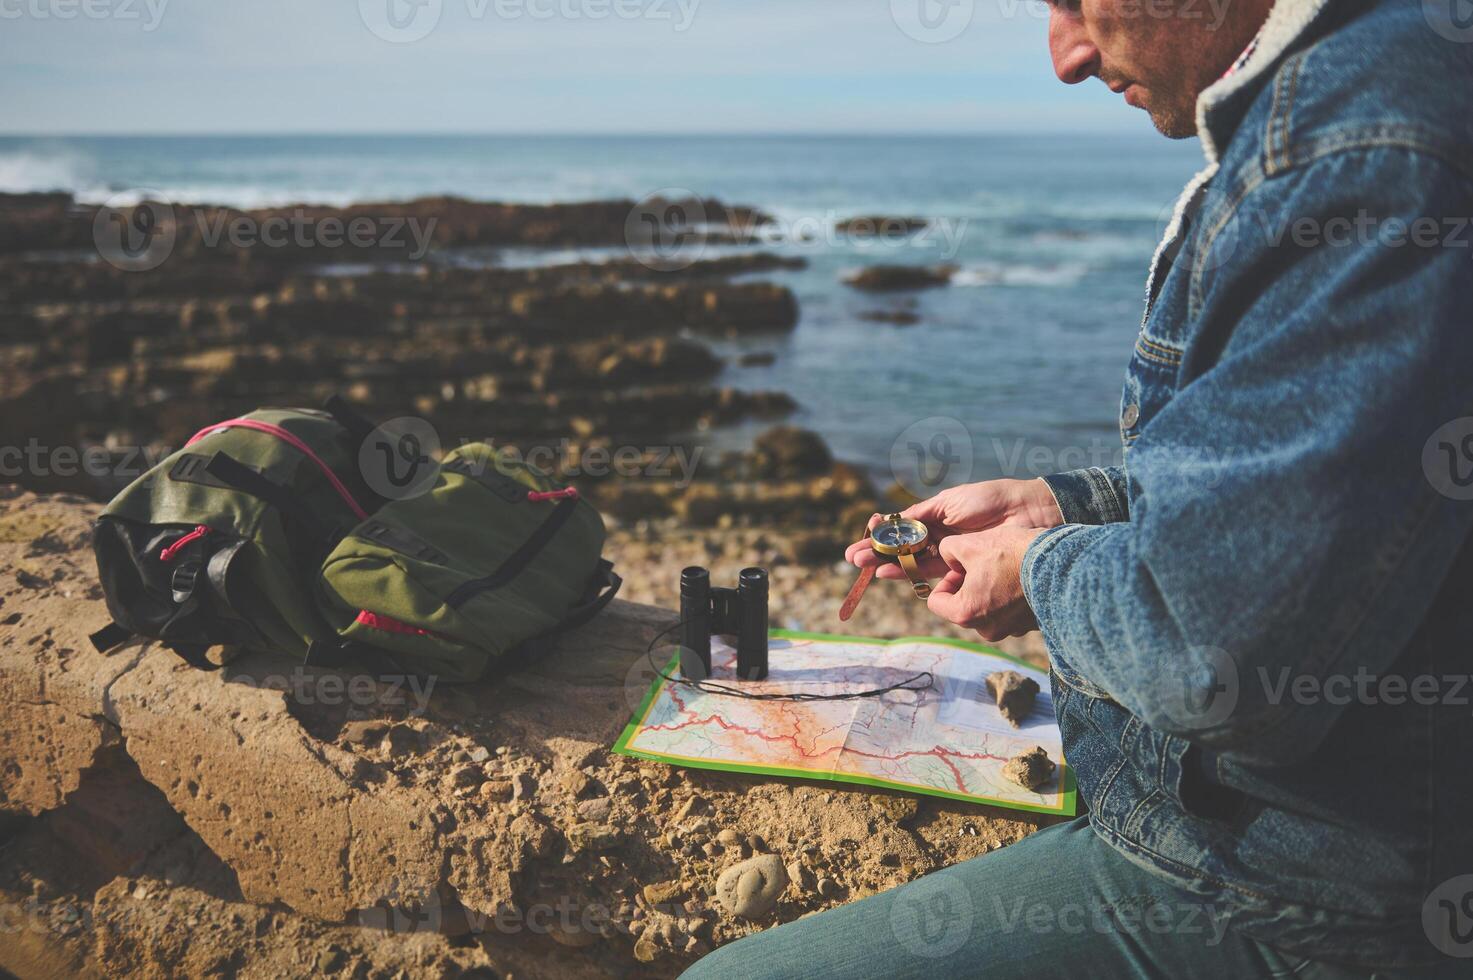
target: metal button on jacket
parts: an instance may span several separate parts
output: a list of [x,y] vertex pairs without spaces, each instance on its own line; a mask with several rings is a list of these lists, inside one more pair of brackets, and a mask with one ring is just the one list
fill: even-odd
[[1128,429],[1135,425],[1139,418],[1140,411],[1138,404],[1133,403],[1125,407],[1121,420],[1122,427]]

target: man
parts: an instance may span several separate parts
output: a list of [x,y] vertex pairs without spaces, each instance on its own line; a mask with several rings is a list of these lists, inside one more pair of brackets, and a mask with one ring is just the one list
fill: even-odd
[[[1146,315],[1129,365],[1119,419],[1125,466],[955,488],[907,510],[940,538],[930,609],[993,640],[1040,627],[1050,648],[1054,707],[1088,815],[894,890],[718,949],[687,977],[1473,977],[1473,684],[1473,247],[1473,27],[1463,7],[1426,0],[1237,0],[1219,11],[1195,0],[1055,0],[1049,35],[1056,72],[1069,84],[1096,76],[1144,110],[1166,136],[1200,135],[1209,166],[1185,191],[1151,271]],[[847,551],[857,565],[875,560],[861,541]]]

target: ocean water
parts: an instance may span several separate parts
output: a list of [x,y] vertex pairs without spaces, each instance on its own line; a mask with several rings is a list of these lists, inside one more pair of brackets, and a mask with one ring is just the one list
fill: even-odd
[[[805,270],[762,275],[792,287],[802,307],[801,323],[793,334],[718,342],[733,362],[719,382],[742,388],[788,390],[802,406],[792,421],[823,433],[839,456],[921,492],[970,479],[1035,476],[1062,468],[1110,461],[1119,454],[1115,423],[1122,375],[1139,322],[1148,262],[1180,189],[1202,161],[1198,144],[1137,136],[1063,135],[919,137],[299,137],[0,138],[0,191],[67,189],[92,202],[146,194],[170,201],[229,204],[344,203],[449,193],[484,200],[551,202],[691,193],[761,208],[779,219],[762,248],[808,259]],[[866,295],[841,284],[842,276],[873,263],[954,264],[959,268],[951,286],[903,296]],[[871,214],[924,217],[934,222],[926,232],[881,242],[831,232],[840,219]],[[521,264],[623,255],[614,250],[562,251],[509,250],[473,260]],[[867,321],[864,314],[899,309],[913,313],[920,322],[907,327]],[[770,366],[738,367],[738,356],[756,350],[777,355]],[[742,429],[707,434],[716,444],[738,444],[752,432]]]

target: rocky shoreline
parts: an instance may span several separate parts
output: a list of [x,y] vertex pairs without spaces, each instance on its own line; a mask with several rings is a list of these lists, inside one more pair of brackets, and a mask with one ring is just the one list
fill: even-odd
[[[704,454],[695,472],[668,473],[658,464],[678,451],[690,459],[705,430],[751,420],[779,421],[798,407],[790,394],[715,384],[725,367],[705,337],[781,335],[794,329],[799,313],[795,295],[760,275],[803,263],[756,252],[692,261],[673,269],[638,257],[637,242],[620,259],[530,267],[458,267],[455,248],[623,242],[633,201],[559,206],[486,205],[446,198],[344,209],[297,209],[317,232],[324,223],[423,221],[432,228],[437,260],[405,265],[395,248],[352,250],[365,265],[344,275],[341,249],[244,247],[235,239],[204,241],[190,216],[221,209],[170,209],[162,219],[146,205],[109,213],[56,194],[0,197],[0,446],[37,447],[42,456],[9,478],[31,489],[74,492],[105,500],[155,459],[208,423],[266,404],[312,406],[339,392],[377,419],[415,416],[432,425],[444,446],[488,438],[540,456],[616,516],[674,517],[709,526],[724,512],[748,522],[774,512],[852,519],[856,504],[876,496],[866,480],[824,456],[824,473],[810,464],[759,473],[752,453]],[[131,271],[106,248],[111,218],[130,228],[145,216],[173,244],[156,267]],[[724,240],[765,217],[756,211],[707,201],[701,212],[735,224],[701,225],[702,232]],[[263,228],[277,210],[233,214]],[[618,454],[627,461],[625,474],[613,473],[609,461]]]

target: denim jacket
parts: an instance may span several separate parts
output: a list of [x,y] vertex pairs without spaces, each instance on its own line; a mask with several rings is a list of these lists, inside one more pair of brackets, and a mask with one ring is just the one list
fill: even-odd
[[1473,548],[1473,27],[1434,21],[1420,0],[1279,0],[1249,61],[1199,99],[1197,123],[1209,166],[1187,187],[1153,265],[1144,320],[1128,368],[1120,417],[1125,465],[1048,477],[1067,523],[1040,536],[1023,558],[1023,585],[1053,657],[1053,695],[1067,755],[1096,831],[1124,855],[1220,905],[1241,931],[1295,954],[1365,967],[1406,967],[1443,958],[1434,933],[1473,934],[1473,881],[1444,885],[1473,871]]

